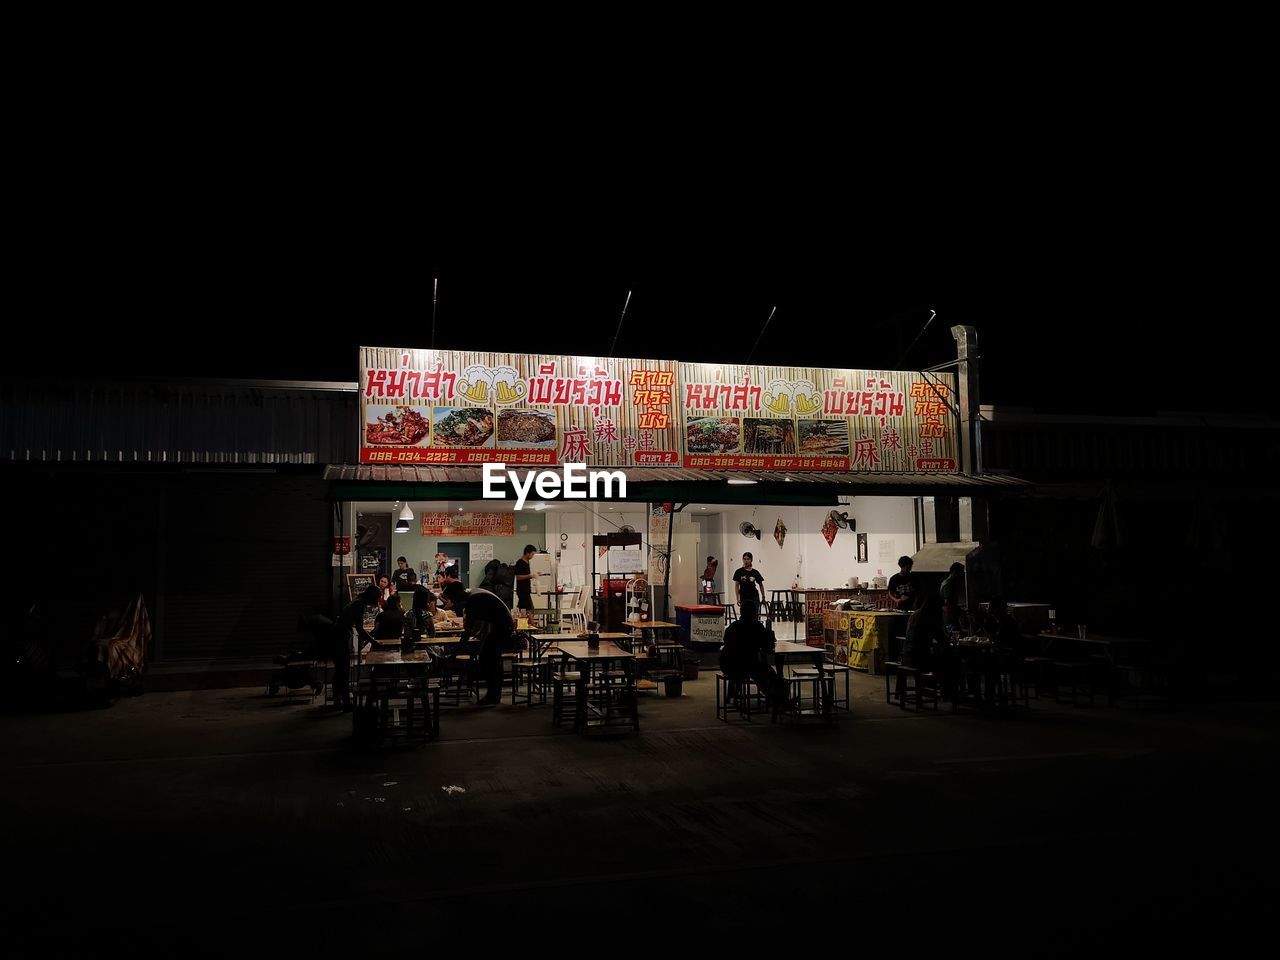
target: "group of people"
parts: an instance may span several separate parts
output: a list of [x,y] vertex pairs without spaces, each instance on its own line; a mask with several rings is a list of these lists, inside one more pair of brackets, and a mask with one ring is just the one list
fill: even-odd
[[[342,609],[336,623],[320,617],[303,618],[298,625],[314,634],[320,657],[333,660],[335,700],[345,710],[351,709],[349,662],[354,634],[360,647],[417,641],[421,636],[435,637],[436,627],[461,623],[464,648],[475,654],[480,679],[486,684],[485,696],[479,701],[482,706],[499,703],[502,686],[502,653],[514,646],[515,622],[507,602],[486,588],[466,589],[458,578],[456,565],[447,565],[442,572],[440,595],[420,582],[404,556],[397,558],[398,569],[389,576],[383,575]],[[529,544],[516,566],[517,593],[521,609],[532,609],[530,560],[537,549]],[[377,610],[371,633],[366,626],[367,613]]]
[[[969,617],[967,613],[967,596],[964,564],[954,562],[937,590],[917,589],[913,584],[910,558],[905,556],[899,559],[900,573],[890,580],[890,590],[899,602],[899,609],[910,611],[899,661],[906,666],[939,674],[944,694],[950,695],[961,657],[949,641],[950,635],[959,635],[962,631],[985,636],[992,644],[980,653],[993,670],[1008,658],[1020,655],[1022,643],[1021,627],[1009,612],[1006,601],[1000,597],[993,598],[981,616]],[[899,689],[905,679],[899,674]]]
[[[898,561],[899,571],[889,579],[888,589],[893,607],[909,615],[900,657],[904,665],[926,670],[938,663],[947,647],[948,632],[956,632],[966,620],[967,596],[964,564],[953,563],[939,586],[932,590],[913,573],[914,562],[910,556],[901,556]],[[721,665],[730,673],[752,676],[762,690],[772,690],[778,679],[767,667],[761,651],[772,644],[772,633],[758,620],[763,599],[763,576],[753,565],[753,553],[747,552],[742,555],[742,565],[732,575],[741,619],[726,629]],[[1010,614],[1003,598],[992,599],[982,619],[968,626],[989,636],[997,654],[1017,654],[1021,636],[1020,627]]]

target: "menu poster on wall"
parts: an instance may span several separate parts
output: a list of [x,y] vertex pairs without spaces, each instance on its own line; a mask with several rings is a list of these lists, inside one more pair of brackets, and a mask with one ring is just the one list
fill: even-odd
[[478,569],[482,570],[485,565],[494,559],[494,544],[490,543],[472,542],[470,549],[470,559],[472,564]]
[[391,464],[477,464],[497,462],[534,466],[570,462],[609,466],[676,465],[680,455],[678,424],[675,412],[676,374],[674,361],[393,348],[361,347],[359,376],[361,417],[360,462]]
[[476,536],[509,537],[515,535],[515,514],[510,512],[483,513],[479,512],[437,513],[425,513],[421,514],[421,532],[423,537],[463,537]]
[[609,576],[629,574],[641,574],[646,569],[642,550],[638,548],[614,548],[609,550],[607,556]]
[[359,554],[358,567],[360,572],[374,574],[387,572],[386,559],[386,551],[384,547],[378,546],[360,548]]
[[953,420],[955,375],[927,375],[913,372],[845,370],[751,365],[679,364],[680,405],[684,428],[684,467],[707,469],[796,470],[874,472],[954,471],[956,467],[956,440]]
[[650,581],[656,584],[664,582],[668,563],[668,540],[672,514],[666,510],[663,504],[650,504],[648,539],[649,551],[649,566],[648,573]]

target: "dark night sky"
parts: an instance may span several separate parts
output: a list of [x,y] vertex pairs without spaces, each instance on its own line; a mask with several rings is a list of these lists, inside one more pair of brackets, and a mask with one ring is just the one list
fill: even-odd
[[[756,163],[718,179],[706,164],[668,160],[660,175],[631,164],[609,183],[560,168],[554,175],[483,164],[468,179],[407,161],[303,166],[285,131],[261,158],[226,144],[196,161],[177,149],[155,167],[67,182],[31,226],[32,240],[13,263],[25,293],[5,353],[5,372],[25,369],[33,351],[52,347],[67,372],[354,380],[357,345],[429,346],[431,338],[431,279],[441,278],[437,347],[587,354],[608,352],[625,291],[635,291],[615,353],[726,362],[745,359],[772,305],[779,307],[755,358],[818,366],[886,367],[928,365],[953,357],[949,326],[972,323],[984,343],[981,400],[1050,410],[1131,413],[1172,409],[1271,412],[1266,358],[1257,354],[1264,304],[1243,291],[1263,268],[1262,255],[1228,230],[1214,212],[1172,202],[1160,188],[1175,170],[1139,184],[1104,164],[1007,166],[946,158],[894,169],[894,177],[851,169],[840,156],[822,162]],[[925,324],[933,307],[939,316],[903,361],[903,351]]]

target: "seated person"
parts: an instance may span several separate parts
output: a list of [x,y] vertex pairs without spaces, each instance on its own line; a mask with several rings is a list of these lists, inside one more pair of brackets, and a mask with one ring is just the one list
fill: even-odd
[[436,618],[436,597],[429,589],[418,583],[416,573],[410,570],[405,578],[406,586],[398,593],[402,597],[412,597],[412,607],[406,618],[410,629],[434,637],[434,625]]
[[400,596],[393,593],[383,600],[382,610],[376,618],[373,635],[374,641],[391,642],[399,642],[405,633],[405,617],[400,605]]
[[[755,681],[760,690],[771,703],[774,694],[779,692],[777,674],[768,666],[766,654],[774,648],[775,638],[773,631],[759,621],[757,608],[748,612],[745,608],[743,616],[725,630],[724,641],[720,660],[722,672],[729,678],[748,677]],[[730,696],[736,696],[737,683],[730,686]]]
[[1020,626],[1008,612],[1006,601],[1002,598],[996,597],[989,603],[983,626],[985,631],[1002,654],[1017,655],[1021,653],[1022,635]]

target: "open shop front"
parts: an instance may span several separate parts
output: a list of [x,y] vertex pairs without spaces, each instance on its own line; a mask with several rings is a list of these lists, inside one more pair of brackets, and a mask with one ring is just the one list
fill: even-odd
[[422,583],[437,587],[443,566],[452,565],[466,587],[482,586],[493,563],[513,568],[528,546],[534,547],[531,629],[575,630],[594,620],[607,632],[635,623],[669,623],[687,646],[717,645],[724,625],[742,614],[740,588],[733,579],[750,552],[763,618],[771,620],[778,638],[823,647],[836,662],[873,670],[904,626],[902,589],[888,590],[902,557],[920,558],[915,589],[936,589],[951,558],[968,556],[978,546],[970,541],[940,544],[930,518],[937,503],[1021,489],[1018,481],[1000,477],[788,474],[652,469],[628,469],[626,500],[537,500],[516,509],[516,499],[482,499],[482,471],[472,468],[347,466],[330,466],[326,475],[353,544],[342,584],[350,585],[354,575],[395,574],[401,557]]
[[[877,371],[368,347],[360,355],[360,464],[330,466],[326,474],[338,524],[334,543],[349,551],[354,574],[395,571],[401,555],[421,579],[454,565],[466,586],[480,587],[490,564],[513,564],[525,546],[534,546],[534,607],[539,618],[555,622],[566,605],[576,617],[605,624],[679,620],[685,642],[713,641],[715,625],[742,613],[733,576],[752,552],[761,613],[797,642],[826,646],[830,603],[846,600],[863,611],[862,637],[881,633],[876,611],[896,604],[887,591],[899,561],[934,540],[982,540],[975,524],[931,522],[933,500],[955,507],[1021,484],[1010,478],[980,475],[972,455],[975,410],[971,328],[955,328],[958,373]],[[515,476],[575,463],[625,476],[626,493],[567,500],[544,494],[527,497],[504,485],[500,500],[485,496],[484,467],[500,465]],[[833,637],[831,656],[851,658],[853,638]]]

